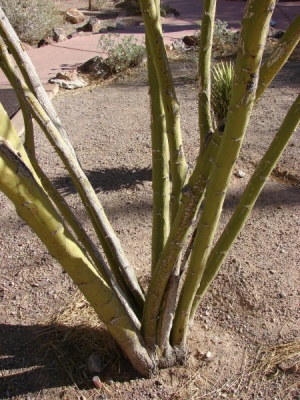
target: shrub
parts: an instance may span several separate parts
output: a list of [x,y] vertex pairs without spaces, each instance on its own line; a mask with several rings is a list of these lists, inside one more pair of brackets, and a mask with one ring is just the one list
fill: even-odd
[[89,0],[89,9],[92,10],[100,10],[107,4],[108,0]]
[[227,28],[229,24],[225,21],[217,20],[216,19],[214,27],[213,44],[213,51],[219,55],[222,56],[228,55],[236,52],[238,42],[239,32],[235,32]]
[[141,15],[141,12],[138,0],[124,0],[122,1],[116,5],[118,8],[122,8],[129,12],[130,14],[135,15]]
[[50,0],[0,0],[0,4],[18,35],[20,40],[30,44],[34,44],[44,37],[48,35],[55,26],[61,23],[62,19],[59,12],[54,3]]
[[119,34],[110,34],[106,35],[102,35],[99,40],[98,47],[100,51],[107,54],[107,59],[101,59],[105,64],[110,69],[111,73],[118,73],[130,68],[134,67],[140,64],[143,60],[146,54],[146,50],[144,46],[139,44],[137,39],[132,35],[121,38]]

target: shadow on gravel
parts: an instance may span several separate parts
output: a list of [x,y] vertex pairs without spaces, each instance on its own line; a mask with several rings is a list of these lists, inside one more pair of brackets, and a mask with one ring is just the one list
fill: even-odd
[[109,379],[124,381],[135,378],[136,374],[130,366],[123,358],[116,344],[105,329],[79,326],[72,327],[57,324],[25,326],[0,324],[0,399],[7,399],[32,393],[37,393],[45,389],[70,386],[76,385],[79,389],[92,389],[92,376],[87,369],[87,360],[90,355],[96,353],[101,361],[102,371],[98,374],[103,381]]
[[271,83],[270,88],[282,88],[286,89],[289,87],[299,87],[300,83],[300,64],[298,60],[298,62],[292,61],[288,61],[284,66],[284,67],[278,74],[275,78],[273,82]]
[[[257,201],[254,208],[258,208],[263,209],[269,207],[274,207],[279,208],[282,206],[292,206],[300,203],[300,188],[294,186],[284,185],[284,186],[273,188],[264,188]],[[234,195],[230,193],[225,198],[224,208],[233,209],[237,204],[239,199],[238,195]]]
[[[143,184],[144,181],[151,181],[152,177],[152,172],[150,168],[129,169],[125,167],[119,168],[110,168],[90,170],[85,172],[91,184],[96,192],[103,191],[107,192],[110,191],[117,191],[126,188],[132,188],[139,184]],[[65,194],[70,194],[76,192],[74,185],[69,177],[60,177],[55,179],[53,183]]]
[[[143,185],[143,182],[152,180],[152,170],[149,168],[131,169],[125,167],[121,168],[110,168],[85,171],[88,178],[96,192],[104,191],[105,192],[114,191],[133,188],[137,185]],[[288,184],[273,188],[265,188],[262,192],[255,206],[262,208],[270,206],[291,205],[300,203],[300,188],[297,186],[293,186]],[[76,189],[71,180],[68,176],[57,177],[53,182],[56,187],[65,195],[76,193]],[[232,194],[229,190],[225,201],[224,208],[232,208],[238,203],[238,195]]]

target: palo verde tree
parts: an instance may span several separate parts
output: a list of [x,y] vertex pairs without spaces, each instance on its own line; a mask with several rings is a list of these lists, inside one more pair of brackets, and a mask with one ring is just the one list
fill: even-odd
[[[269,57],[262,61],[270,20],[277,0],[248,0],[241,26],[231,97],[225,123],[218,127],[211,113],[211,53],[216,0],[205,0],[204,5],[199,48],[199,88],[198,95],[200,144],[198,158],[193,171],[188,168],[181,137],[179,108],[162,35],[159,0],[139,0],[145,24],[150,94],[152,151],[153,197],[153,225],[151,279],[147,289],[140,285],[116,235],[109,222],[99,199],[85,175],[56,113],[47,97],[31,63],[4,14],[0,8],[0,27],[1,67],[17,94],[24,115],[25,139],[22,144],[4,110],[0,108],[0,188],[13,203],[18,213],[34,231],[79,288],[137,371],[144,376],[149,376],[159,368],[175,365],[185,359],[189,330],[198,306],[221,266],[230,248],[246,221],[263,186],[299,123],[300,117],[300,95],[293,103],[265,154],[257,166],[223,232],[214,241],[234,164],[239,155],[252,109],[283,65],[300,39],[300,15],[294,20]],[[44,173],[36,157],[32,118],[37,122],[53,146],[68,172],[86,209],[97,236],[99,243],[93,243],[64,199]]]

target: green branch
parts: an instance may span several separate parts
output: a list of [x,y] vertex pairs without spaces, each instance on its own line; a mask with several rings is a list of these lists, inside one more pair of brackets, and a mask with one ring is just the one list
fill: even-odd
[[184,154],[181,133],[179,108],[179,104],[176,95],[166,51],[163,40],[159,9],[155,0],[140,0],[140,5],[144,20],[151,57],[155,68],[164,107],[166,122],[166,127],[169,145],[170,161],[170,166],[172,178],[171,209],[171,222],[175,219],[176,214],[180,204],[181,194],[181,190],[184,185],[187,176],[187,165]]
[[270,55],[267,60],[265,60],[260,69],[258,87],[256,95],[256,101],[258,100],[265,90],[270,84],[285,63],[288,59],[294,49],[299,42],[300,38],[300,15],[298,15],[293,21]]
[[0,66],[6,77],[10,83],[16,94],[20,105],[23,117],[24,126],[25,134],[25,148],[29,150],[31,154],[35,153],[34,143],[33,136],[33,126],[32,119],[24,93],[19,79],[17,70],[15,66],[12,61],[4,41],[0,36]]
[[[6,48],[1,39],[0,46],[2,58],[6,70],[9,71],[11,80],[17,82],[26,98],[26,107],[30,109],[31,113],[47,136],[61,158],[70,174],[77,189],[87,209],[94,227],[114,274],[115,278],[128,296],[128,300],[130,304],[137,303],[138,307],[133,307],[139,309],[139,315],[143,308],[144,298],[141,288],[116,236],[92,187],[84,174],[80,165],[76,157],[73,153],[73,149],[62,138],[59,132],[46,113],[21,79],[15,76],[16,70],[11,68],[10,61],[5,52]],[[82,236],[82,229],[78,229],[78,223],[62,203],[60,208],[65,208],[66,214],[71,225],[76,230],[78,235],[87,242],[86,237]],[[95,259],[99,268],[103,269],[103,263],[101,264],[102,258],[93,251],[92,247],[88,246],[91,251],[91,257]],[[49,180],[45,181],[50,190]],[[112,276],[107,269],[108,276]],[[55,194],[52,187],[51,193]],[[53,196],[58,200],[57,195]]]
[[199,125],[200,133],[200,151],[203,151],[205,139],[210,135],[213,130],[212,126],[211,109],[211,57],[213,38],[214,23],[216,6],[216,0],[205,0],[204,3],[202,17],[199,50],[199,81],[198,104]]
[[153,198],[152,241],[152,271],[154,271],[169,234],[170,226],[170,217],[169,213],[170,193],[169,166],[169,156],[166,132],[166,128],[164,108],[162,101],[159,85],[157,79],[156,73],[149,50],[147,40],[146,43],[148,58],[148,73],[151,115],[151,129],[152,151],[152,188]]
[[[143,375],[148,376],[154,368],[153,362],[147,352],[139,330],[139,322],[118,293],[116,288],[111,288],[103,279],[87,258],[82,250],[73,237],[56,211],[32,170],[32,166],[28,164],[29,160],[20,153],[7,138],[18,136],[1,106],[0,108],[1,119],[0,132],[0,189],[14,204],[17,212],[34,231],[48,249],[50,253],[66,271],[92,306],[112,335],[120,345],[133,364]],[[23,148],[23,155],[26,154]]]
[[289,110],[281,126],[265,154],[257,166],[242,195],[239,202],[234,211],[222,234],[210,254],[204,274],[193,305],[192,319],[200,302],[207,290],[209,286],[216,276],[224,260],[238,235],[245,224],[253,208],[258,197],[266,183],[268,178],[288,144],[289,140],[298,128],[300,123],[300,94],[298,96]]
[[[163,334],[157,333],[157,325],[158,319],[165,318],[159,313],[164,313],[162,309],[163,296],[167,285],[171,277],[176,275],[176,271],[180,263],[181,255],[187,241],[193,222],[201,203],[205,190],[213,162],[215,158],[221,138],[219,132],[216,130],[204,150],[203,155],[199,155],[196,166],[187,184],[182,191],[182,200],[175,220],[172,225],[169,237],[153,274],[151,279],[146,298],[142,324],[142,328],[148,344],[151,346],[156,346],[156,340]],[[169,293],[173,292],[171,285]],[[172,281],[176,284],[176,280]]]
[[224,133],[214,165],[206,189],[206,196],[201,216],[198,224],[198,228],[185,281],[181,292],[173,326],[172,337],[172,344],[185,347],[192,307],[211,248],[222,210],[223,203],[234,164],[238,156],[254,102],[259,69],[269,26],[271,15],[270,11],[275,4],[274,0],[262,0],[258,2],[247,2],[242,26],[233,87],[233,92],[230,103]]
[[[108,282],[109,280],[114,285],[114,280],[116,280],[126,294],[128,299],[132,298],[127,286],[126,286],[119,271],[115,270],[115,277],[112,276],[111,272],[104,261],[102,256],[92,241],[88,236],[81,223],[73,213],[64,199],[41,169],[35,157],[34,144],[34,136],[33,127],[31,132],[26,131],[32,127],[32,119],[22,86],[20,78],[18,78],[16,69],[12,63],[6,47],[2,39],[0,37],[0,47],[2,59],[2,68],[6,73],[8,79],[20,99],[25,122],[27,123],[25,126],[25,135],[29,139],[23,144],[30,158],[33,166],[43,186],[61,214],[72,229],[92,260],[104,279]],[[17,145],[18,148],[22,147],[20,141]],[[30,120],[29,128],[26,127]],[[134,303],[130,305],[134,308]]]
[[59,131],[63,139],[68,145],[75,158],[75,152],[64,129],[52,104],[46,92],[28,55],[24,49],[18,37],[0,6],[0,35],[5,41],[5,43],[17,64],[20,71],[27,85],[34,94],[46,112],[58,131]]

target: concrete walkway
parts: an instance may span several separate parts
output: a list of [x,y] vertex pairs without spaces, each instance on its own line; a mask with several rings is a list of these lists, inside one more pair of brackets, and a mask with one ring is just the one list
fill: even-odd
[[[49,79],[55,77],[56,74],[64,70],[71,70],[98,54],[97,46],[100,34],[94,34],[87,36],[77,37],[57,44],[28,50],[28,53],[34,65],[43,84],[47,83]],[[167,18],[163,19],[163,26],[165,42],[169,43],[177,39],[193,33],[197,27],[197,23],[201,18],[202,9],[204,0],[190,0],[186,1],[176,0],[168,0],[165,2],[180,12],[179,17]],[[217,2],[217,13],[216,18],[228,22],[229,26],[234,28],[238,28],[244,12],[245,2],[221,0]],[[293,19],[300,13],[300,2],[284,2],[277,5],[272,18],[276,21],[276,29],[285,30]],[[137,27],[132,27],[126,30],[119,31],[120,35],[129,34],[133,34],[140,38],[144,37],[142,25]],[[7,87],[8,83],[0,70],[0,87]]]

